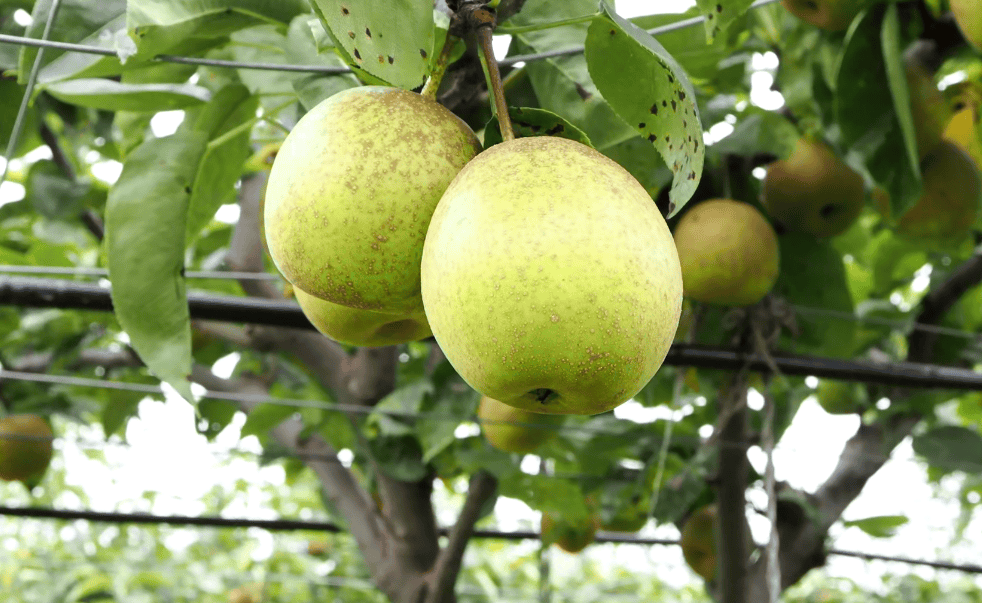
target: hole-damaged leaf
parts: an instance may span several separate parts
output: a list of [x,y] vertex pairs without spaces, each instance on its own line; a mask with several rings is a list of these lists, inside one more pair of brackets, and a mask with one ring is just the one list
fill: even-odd
[[413,89],[422,84],[433,59],[434,21],[432,0],[311,0],[311,4],[321,19],[348,64],[381,80],[406,89]]
[[207,141],[205,136],[195,131],[178,136],[150,140],[137,147],[128,157],[118,181],[109,193],[106,209],[106,254],[115,314],[141,359],[157,377],[171,385],[188,400],[193,400],[187,379],[191,366],[191,342],[189,313],[183,276],[186,218],[192,183]]
[[702,128],[693,88],[683,70],[660,44],[643,30],[618,16],[605,3],[602,16],[595,18],[589,28],[586,44],[586,59],[593,81],[605,99],[620,117],[655,146],[674,175],[670,196],[670,215],[675,214],[695,192],[702,174],[705,152],[702,137]]
[[704,16],[705,20],[704,24],[708,40],[711,41],[728,27],[734,21],[744,14],[755,0],[696,0],[697,7]]

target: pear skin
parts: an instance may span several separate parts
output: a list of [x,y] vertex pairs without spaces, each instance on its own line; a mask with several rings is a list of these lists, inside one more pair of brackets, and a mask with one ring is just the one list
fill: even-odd
[[680,546],[685,560],[695,573],[709,581],[714,579],[717,569],[717,556],[715,530],[718,522],[717,515],[717,509],[715,504],[710,504],[699,508],[690,515],[682,526],[680,538]]
[[918,150],[918,156],[922,160],[939,146],[944,136],[945,126],[951,118],[950,108],[938,88],[931,73],[915,59],[909,57],[904,61],[911,106],[911,112],[915,130],[915,137]]
[[980,136],[980,119],[982,119],[982,112],[977,105],[972,106],[964,105],[956,112],[946,127],[944,134],[945,139],[954,143],[971,156],[977,167],[982,168],[982,136]]
[[977,217],[982,199],[982,179],[978,167],[969,155],[955,144],[946,140],[922,162],[923,194],[912,208],[900,218],[896,228],[897,232],[910,238],[941,242],[961,240],[968,234]]
[[815,392],[816,399],[821,407],[829,414],[838,415],[854,414],[860,412],[862,408],[854,384],[847,382],[828,380],[822,380]]
[[716,304],[740,306],[753,304],[759,301],[773,288],[779,274],[779,255],[777,235],[761,213],[751,205],[730,199],[711,199],[698,204],[683,215],[676,227],[674,236],[682,268],[684,295],[693,300]]
[[555,518],[549,513],[543,513],[541,520],[541,537],[543,542],[549,544],[555,544],[565,551],[572,554],[579,553],[594,541],[599,525],[599,518],[594,514],[577,523],[567,521],[562,518]]
[[476,391],[514,407],[539,413],[593,415],[613,409],[640,391],[663,362],[677,329],[682,304],[682,281],[677,251],[667,224],[644,187],[621,166],[586,145],[567,139],[542,136],[510,140],[490,147],[465,166],[440,200],[426,236],[421,267],[424,310],[440,347],[459,374]]
[[863,178],[842,161],[824,142],[808,137],[802,137],[797,141],[794,149],[788,159],[776,161],[769,165],[764,179],[762,201],[766,210],[771,217],[792,232],[799,232],[822,238],[835,236],[847,230],[860,214],[864,203],[865,191]]
[[869,3],[865,0],[782,0],[782,5],[791,13],[800,19],[822,29],[830,31],[840,31],[846,29],[858,13]]
[[562,421],[562,415],[548,415],[530,412],[515,408],[486,396],[481,397],[477,413],[483,435],[490,445],[505,452],[530,453],[557,434],[556,428]]
[[52,456],[52,443],[53,433],[47,422],[36,414],[13,414],[0,419],[0,479],[7,481],[32,481],[38,478],[48,469]]
[[958,26],[966,40],[978,51],[982,51],[982,0],[950,0],[949,4],[953,15]]
[[268,250],[279,271],[294,285],[312,295],[334,303],[353,308],[408,315],[422,311],[419,268],[424,239],[434,209],[456,173],[481,150],[479,142],[467,124],[437,102],[412,92],[383,86],[364,86],[345,90],[325,99],[301,118],[280,147],[270,173],[265,196],[264,219]]
[[367,347],[380,347],[420,340],[430,336],[431,332],[423,312],[401,315],[352,308],[326,301],[294,287],[294,295],[306,317],[322,334],[335,341],[349,345]]

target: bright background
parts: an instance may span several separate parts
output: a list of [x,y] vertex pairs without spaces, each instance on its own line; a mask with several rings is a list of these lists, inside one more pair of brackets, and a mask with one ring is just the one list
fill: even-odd
[[[217,484],[252,483],[284,484],[284,470],[278,466],[259,468],[253,460],[241,457],[228,464],[226,450],[261,451],[255,437],[240,438],[241,415],[211,443],[195,432],[192,407],[173,394],[164,404],[145,400],[139,407],[139,418],[129,421],[124,446],[106,446],[98,456],[73,441],[90,442],[103,439],[98,429],[65,423],[58,426],[65,439],[58,441],[58,462],[64,463],[70,483],[86,491],[95,510],[143,511],[164,514],[199,514],[205,509],[200,499]],[[928,484],[924,465],[915,459],[908,439],[897,448],[891,460],[868,484],[861,496],[845,511],[844,520],[881,515],[907,515],[911,520],[890,539],[875,539],[856,528],[833,527],[830,542],[835,548],[982,565],[982,520],[976,515],[964,540],[951,546],[954,524],[961,510],[956,497],[959,477],[948,477],[938,487]],[[845,442],[860,424],[857,416],[830,416],[811,398],[805,401],[774,454],[777,479],[811,491],[831,473]],[[628,567],[634,571],[656,573],[663,580],[678,585],[702,582],[685,565],[678,547],[603,544],[591,546],[580,556],[568,555],[553,547],[553,579],[558,585],[585,562]],[[831,556],[825,571],[831,576],[849,577],[873,592],[883,589],[882,575],[911,573],[941,581],[962,577],[961,573],[900,564]],[[778,109],[784,100],[770,88],[778,58],[770,53],[754,57],[752,102],[768,109]],[[537,528],[538,514],[519,501],[500,498],[494,513],[502,530]],[[620,15],[630,17],[657,12],[682,12],[696,4],[693,0],[620,0],[617,4]],[[663,429],[664,420],[674,415],[668,406],[649,410],[630,402],[617,409],[617,416],[646,423],[659,420],[654,429]],[[222,513],[230,517],[275,518],[261,498],[239,498]],[[158,137],[172,133],[184,118],[181,110],[157,114],[151,125]],[[438,480],[436,497],[439,521],[446,525],[454,521],[457,512]],[[259,561],[273,552],[273,535],[258,529],[249,532],[261,545],[251,553]],[[111,160],[95,165],[94,175],[110,183],[118,178],[121,165]],[[648,526],[639,535],[662,538],[678,538],[675,526]],[[728,135],[734,128],[727,122],[706,126],[707,144]],[[21,185],[7,182],[0,189],[0,204],[24,197]],[[175,530],[167,545],[177,549],[193,538],[193,530]],[[228,376],[237,361],[236,354],[215,363],[215,373]],[[766,541],[767,522],[756,514],[752,526],[757,542]],[[218,218],[233,223],[238,217],[238,206],[225,206]],[[757,448],[749,451],[756,470],[763,471],[766,456]],[[763,491],[751,491],[748,499],[759,508],[767,508]],[[496,54],[505,55],[508,35],[496,38]],[[45,147],[29,155],[28,162],[51,156]],[[140,496],[146,490],[160,492],[152,501]],[[751,408],[759,409],[763,401],[758,397],[751,399]],[[2,546],[12,552],[19,544],[8,540]],[[537,467],[530,455],[522,467]],[[536,543],[520,543],[513,546],[536,548]],[[70,494],[61,506],[73,507]],[[708,425],[702,435],[712,432]]]

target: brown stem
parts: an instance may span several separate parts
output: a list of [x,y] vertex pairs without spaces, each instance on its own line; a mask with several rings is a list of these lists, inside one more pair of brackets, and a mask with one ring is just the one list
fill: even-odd
[[472,535],[481,510],[485,503],[494,493],[497,487],[497,478],[480,469],[471,479],[466,500],[457,521],[450,534],[447,544],[441,552],[433,575],[432,584],[426,603],[446,603],[453,600],[453,588],[460,571],[466,546]]
[[423,96],[435,100],[449,63],[449,59],[456,41],[456,37],[448,33],[441,51],[437,59],[432,72],[426,81],[420,93]]
[[747,384],[742,374],[737,374],[720,396],[721,405],[720,446],[716,489],[717,493],[719,525],[716,536],[719,564],[719,585],[722,603],[747,603],[747,573],[746,569],[749,552],[747,548],[748,538],[745,510],[746,502],[745,493],[749,469],[749,465],[745,449],[747,414],[745,399],[747,394]]
[[503,141],[509,141],[515,138],[513,127],[511,123],[499,68],[494,54],[492,45],[493,15],[490,15],[490,22],[483,22],[476,30],[476,35],[478,40],[489,82],[490,91],[494,101],[494,107],[496,112]]

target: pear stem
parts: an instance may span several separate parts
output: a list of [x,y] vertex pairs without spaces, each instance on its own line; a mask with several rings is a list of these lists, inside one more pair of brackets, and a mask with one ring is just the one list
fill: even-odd
[[503,142],[513,140],[515,136],[506,101],[500,71],[493,52],[492,41],[492,33],[494,22],[494,15],[487,10],[487,19],[483,20],[476,30],[476,35],[482,55],[482,64],[485,69],[494,103],[494,107],[498,120]]
[[448,33],[445,39],[444,44],[434,66],[432,71],[420,92],[421,95],[432,100],[436,100],[436,96],[449,63],[449,59],[456,41],[456,37]]

